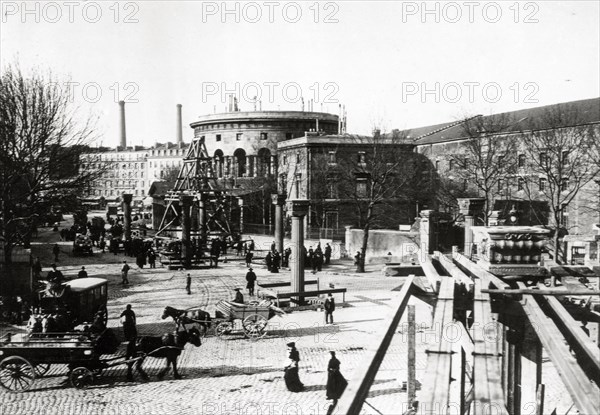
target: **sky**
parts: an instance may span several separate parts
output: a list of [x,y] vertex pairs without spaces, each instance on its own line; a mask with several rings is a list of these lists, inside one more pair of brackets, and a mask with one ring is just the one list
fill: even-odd
[[102,1],[69,2],[1,1],[0,58],[3,73],[8,65],[18,65],[23,72],[51,73],[60,86],[71,89],[72,101],[82,119],[90,114],[98,118],[98,141],[91,145],[117,146],[118,140],[118,100],[126,101],[127,145],[151,145],[157,142],[176,141],[176,104],[183,104],[184,141],[191,141],[194,132],[187,126],[203,115],[225,111],[229,93],[238,96],[240,110],[303,110],[308,110],[311,101],[313,110],[338,114],[342,104],[346,109],[349,133],[369,134],[375,127],[385,130],[411,128],[452,121],[467,115],[496,113],[600,96],[600,1],[542,1],[454,2],[370,1],[300,2]]

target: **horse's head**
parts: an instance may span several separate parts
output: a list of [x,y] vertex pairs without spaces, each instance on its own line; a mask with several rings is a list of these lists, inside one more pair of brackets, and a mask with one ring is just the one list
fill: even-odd
[[179,332],[178,335],[183,335],[185,339],[185,341],[190,343],[197,347],[201,346],[201,334],[200,332],[197,328],[193,327],[186,331]]
[[175,309],[169,306],[166,306],[163,311],[163,313],[161,317],[161,319],[165,319],[168,317],[174,317],[175,315],[174,310],[175,312]]

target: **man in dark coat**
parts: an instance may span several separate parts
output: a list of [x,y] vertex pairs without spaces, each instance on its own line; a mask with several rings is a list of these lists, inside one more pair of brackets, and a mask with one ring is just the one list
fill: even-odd
[[133,310],[131,305],[127,305],[125,310],[120,315],[122,326],[123,324],[124,335],[125,339],[129,341],[136,339],[137,335],[136,320],[136,316]]
[[78,274],[78,278],[87,278],[88,276],[87,272],[86,271],[84,266],[82,266],[82,267]]
[[335,309],[335,301],[332,295],[332,293],[328,293],[328,297],[326,299],[324,303],[325,319],[325,324],[333,324],[333,313]]
[[292,251],[290,247],[289,247],[284,250],[283,261],[283,267],[289,268],[289,260]]
[[188,295],[192,294],[191,293],[191,275],[188,273],[186,277],[186,290]]
[[255,273],[253,272],[253,268],[250,267],[249,270],[246,275],[247,287],[250,296],[254,296],[254,294],[255,282],[257,278]]
[[271,251],[269,251],[266,256],[265,259],[266,264],[268,271],[272,271],[272,261],[273,259]]
[[327,243],[324,251],[325,263],[327,265],[329,265],[332,252],[332,250],[331,246]]
[[254,255],[252,251],[248,251],[246,252],[245,261],[248,268],[249,266],[250,268],[253,257],[253,255]]
[[274,273],[278,273],[279,271],[281,260],[281,256],[277,250],[275,250],[272,255],[272,261],[271,272]]

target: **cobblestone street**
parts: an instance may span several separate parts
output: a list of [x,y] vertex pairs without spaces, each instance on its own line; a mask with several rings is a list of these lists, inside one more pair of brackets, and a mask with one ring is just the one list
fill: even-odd
[[[217,414],[326,414],[329,403],[325,398],[326,369],[330,350],[335,350],[342,364],[342,372],[348,380],[362,359],[388,313],[392,310],[390,306],[403,279],[384,277],[377,272],[355,275],[346,262],[341,262],[315,275],[307,273],[307,279],[319,278],[321,288],[330,284],[348,288],[345,307],[335,310],[335,325],[324,325],[323,313],[312,310],[289,313],[269,320],[268,335],[257,341],[246,339],[241,330],[219,339],[210,333],[198,348],[188,344],[177,362],[183,379],[174,380],[170,371],[162,381],[156,376],[166,362],[161,359],[147,358],[143,366],[151,377],[147,383],[137,376],[135,382],[126,382],[124,365],[105,370],[90,389],[78,390],[67,384],[67,366],[53,366],[43,378],[38,378],[30,392],[13,394],[2,391],[3,414]],[[168,305],[178,308],[201,307],[214,316],[215,305],[220,299],[232,299],[235,287],[245,288],[245,265],[234,257],[216,269],[192,270],[192,295],[186,295],[185,276],[188,272],[132,267],[129,278],[131,285],[121,286],[120,267],[122,258],[107,254],[99,254],[85,265],[89,275],[109,279],[109,325],[122,335],[118,316],[128,303],[137,314],[138,335],[161,335],[174,329],[173,320],[161,320],[162,309]],[[405,394],[401,391],[402,380],[406,378],[406,345],[402,336],[398,334],[391,347],[373,386],[365,413],[401,414]],[[304,393],[287,392],[283,378],[283,367],[287,364],[286,344],[295,340],[301,357],[300,376],[306,387]],[[259,282],[289,281],[289,271],[271,275],[263,266],[255,266]],[[417,371],[425,367],[426,357],[422,340],[418,336]],[[426,316],[423,323],[430,323],[430,307],[414,299],[418,316]],[[69,258],[61,265],[66,274],[74,273],[79,266],[67,265]],[[341,304],[343,296],[337,295],[336,300]],[[125,352],[123,342],[119,352]]]

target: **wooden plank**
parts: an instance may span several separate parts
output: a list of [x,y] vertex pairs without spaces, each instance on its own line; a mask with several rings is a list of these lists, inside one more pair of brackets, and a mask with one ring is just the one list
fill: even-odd
[[464,256],[457,252],[453,252],[453,260],[458,264],[459,264],[471,273],[471,274],[484,280],[485,284],[484,288],[488,288],[490,284],[496,286],[494,287],[502,289],[505,288],[510,288],[509,284],[508,284]]
[[560,302],[559,300],[553,297],[546,296],[543,298],[560,320],[564,330],[568,331],[572,338],[575,340],[594,366],[596,370],[600,373],[600,349],[582,329],[580,323],[576,321]]
[[483,294],[481,290],[485,280],[475,279],[474,303],[473,310],[474,314],[473,335],[474,346],[473,367],[474,378],[473,380],[475,413],[480,414],[494,413],[501,414],[508,414],[504,401],[502,385],[502,376],[500,352],[497,340],[497,327],[498,323],[492,314],[489,295]]
[[[514,295],[523,294],[533,295],[556,296],[574,295],[585,296],[600,296],[600,291],[588,290],[569,290],[562,288],[551,289],[541,288],[527,288],[523,289],[482,289],[481,291],[482,293],[495,294]],[[546,287],[542,283],[541,287]]]
[[431,345],[425,352],[428,353],[426,374],[423,380],[423,389],[419,396],[419,400],[425,408],[439,408],[443,414],[448,408],[450,393],[450,385],[452,361],[452,343],[444,331],[453,321],[454,279],[447,277],[441,279],[440,294],[435,309],[432,327],[436,335],[437,342]]
[[412,402],[415,400],[416,394],[416,335],[415,312],[415,305],[408,305],[408,342],[407,365],[408,370],[407,383],[407,397],[409,407],[412,406]]
[[441,281],[441,277],[433,265],[430,258],[427,254],[423,254],[419,253],[419,258],[421,258],[420,265],[434,292],[437,293],[439,292]]
[[[344,288],[339,288],[337,289],[333,289],[317,290],[311,291],[295,292],[281,293],[277,293],[278,298],[302,297],[319,296],[317,295],[332,293],[332,294],[339,293],[346,293],[348,289]],[[412,278],[411,283],[412,285]]]
[[[271,283],[258,283],[257,285],[262,288],[270,288],[287,287],[291,286],[291,282],[275,282]],[[316,280],[308,280],[303,283],[306,285],[314,285],[318,283],[318,281]]]
[[[523,308],[548,355],[553,363],[573,401],[581,413],[588,414],[600,414],[600,403],[597,398],[600,394],[600,389],[591,383],[585,373],[570,352],[568,347],[560,331],[552,320],[546,316],[540,307],[532,296],[527,295],[523,301]],[[523,289],[526,288],[525,283],[519,282],[519,287]]]
[[458,282],[466,285],[468,287],[469,291],[473,285],[472,279],[468,276],[455,265],[450,259],[436,251],[436,257],[440,264],[446,271],[446,272]]
[[346,390],[339,401],[336,413],[341,414],[354,415],[360,413],[380,366],[395,334],[399,323],[410,299],[412,282],[414,277],[408,277],[405,282],[399,295],[393,312],[387,317],[384,331],[376,341],[370,343],[370,347],[366,352],[366,356],[359,366],[355,370]]

